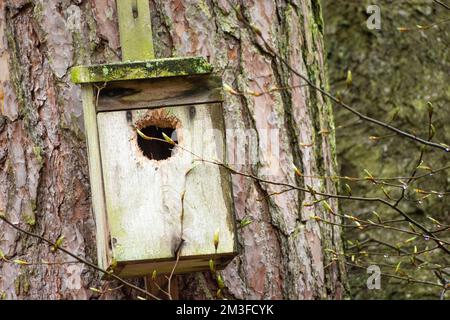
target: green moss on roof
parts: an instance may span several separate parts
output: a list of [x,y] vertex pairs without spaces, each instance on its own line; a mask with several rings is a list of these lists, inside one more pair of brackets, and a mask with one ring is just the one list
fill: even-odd
[[86,83],[105,82],[121,80],[128,80],[145,79],[166,77],[190,75],[205,74],[211,73],[213,69],[212,65],[207,62],[203,57],[179,57],[173,58],[158,59],[146,61],[121,62],[117,63],[103,64],[87,66],[76,66],[71,69],[71,78],[74,83]]

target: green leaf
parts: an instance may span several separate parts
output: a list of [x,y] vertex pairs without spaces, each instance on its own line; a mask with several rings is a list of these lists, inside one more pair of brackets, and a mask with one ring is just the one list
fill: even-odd
[[429,216],[426,217],[433,222],[438,225],[441,225],[441,223],[435,219]]
[[241,229],[251,224],[253,221],[249,219],[245,218],[243,219],[239,222],[239,226]]
[[352,194],[352,190],[350,186],[346,183],[343,186],[343,188],[345,192],[348,196],[351,196]]
[[374,178],[372,174],[366,169],[364,169],[364,172],[367,174],[366,179],[370,180],[374,180]]
[[383,185],[381,188],[383,192],[387,199],[392,200],[392,199],[389,194],[388,192],[384,187]]
[[323,201],[322,203],[326,210],[333,214],[334,214],[334,212],[330,205],[329,205],[327,201]]
[[162,135],[165,141],[166,141],[170,144],[175,145],[176,143],[168,136],[163,132],[162,131]]
[[54,252],[62,245],[64,238],[64,237],[62,234],[61,237],[60,235],[53,246],[52,245],[51,251]]
[[219,289],[223,289],[225,285],[224,286],[224,282],[220,274],[218,274],[217,277],[217,282]]
[[409,222],[409,227],[411,230],[412,231],[416,233],[417,233],[417,232],[413,225],[411,225],[413,224]]
[[155,140],[151,137],[149,137],[143,133],[143,132],[136,128],[136,130],[139,136],[145,140]]
[[352,73],[351,70],[349,70],[347,71],[346,84],[349,89],[352,85],[353,81]]
[[224,91],[230,93],[234,95],[235,95],[239,94],[229,85],[225,83],[223,83],[223,87]]
[[372,211],[372,212],[376,217],[379,223],[381,224],[382,222],[381,218],[377,212],[376,211]]
[[427,103],[427,104],[429,116],[431,118],[433,114],[434,109],[432,104],[429,100]]
[[294,165],[293,166],[294,171],[297,176],[301,177],[302,175],[301,171]]
[[215,250],[217,250],[219,243],[219,228],[217,228],[214,233],[213,240],[213,245],[214,243]]
[[399,115],[400,109],[399,107],[396,107],[393,112],[393,113],[389,122],[391,122],[395,120],[396,120],[397,116]]
[[209,266],[211,273],[215,273],[215,264],[213,259],[211,258],[209,261]]
[[307,188],[309,192],[313,195],[317,194],[316,193],[316,192],[310,185],[306,185]]
[[400,271],[400,267],[402,262],[401,261],[399,262],[398,263],[395,269],[395,273],[398,273]]
[[358,228],[362,230],[363,229],[365,228],[360,224],[362,223],[359,223],[359,222],[355,220],[354,222],[357,226]]
[[413,237],[412,237],[404,241],[406,243],[408,243],[413,241],[418,237],[415,236]]
[[435,136],[436,132],[436,129],[434,125],[432,124],[430,124],[430,132],[429,139],[431,139]]
[[422,170],[432,171],[432,168],[428,166],[424,165],[420,165],[416,167],[419,169],[424,169]]
[[94,287],[90,287],[89,289],[94,292],[99,293],[100,293],[101,295],[102,291]]

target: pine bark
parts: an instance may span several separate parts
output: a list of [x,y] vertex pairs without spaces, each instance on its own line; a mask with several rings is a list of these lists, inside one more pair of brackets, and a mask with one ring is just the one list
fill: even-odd
[[[55,0],[47,1],[24,1],[3,1],[0,5],[0,73],[2,104],[0,120],[0,210],[12,222],[52,240],[64,235],[63,247],[93,262],[96,258],[95,223],[91,210],[86,149],[79,87],[69,81],[70,66],[121,60],[115,4],[113,0],[82,1]],[[335,193],[335,183],[329,179],[312,179],[307,176],[329,176],[335,174],[334,129],[330,106],[315,91],[310,89],[267,49],[265,42],[296,69],[306,75],[318,85],[327,87],[323,49],[321,9],[317,1],[269,1],[185,0],[150,1],[156,57],[203,55],[207,57],[227,84],[244,94],[227,94],[224,113],[227,132],[251,132],[255,139],[237,147],[229,140],[228,153],[254,150],[257,160],[240,165],[238,169],[270,180],[312,187],[317,190]],[[271,195],[283,190],[279,187],[234,174],[233,179],[234,199],[237,219],[249,218],[253,223],[237,231],[240,253],[223,272],[227,298],[249,299],[338,299],[343,297],[344,268],[332,260],[328,249],[341,251],[340,229],[309,219],[314,215],[334,219],[321,205],[303,206],[315,199],[310,195],[294,191]],[[9,299],[80,299],[99,298],[99,294],[88,288],[114,288],[117,284],[104,284],[97,272],[61,253],[53,253],[47,245],[17,232],[0,222],[0,248],[8,261],[0,260],[0,295]],[[207,272],[177,276],[180,299],[214,298],[216,286]],[[264,145],[265,137],[269,129],[278,130],[279,151],[276,159]],[[122,288],[102,294],[100,298],[136,297],[136,293]],[[297,176],[291,167],[294,163],[306,177]],[[27,265],[14,264],[13,259],[20,259],[35,264]],[[329,199],[330,206],[335,210],[338,203]],[[251,92],[271,91],[260,96]],[[279,168],[275,176],[271,170],[275,167]],[[243,17],[251,24],[243,23]]]

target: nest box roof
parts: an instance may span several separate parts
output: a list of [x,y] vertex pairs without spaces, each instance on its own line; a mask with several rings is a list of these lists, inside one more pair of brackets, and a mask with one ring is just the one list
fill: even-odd
[[129,61],[105,64],[92,65],[88,66],[76,66],[71,69],[71,78],[74,83],[87,83],[106,82],[124,80],[151,79],[156,78],[162,78],[180,76],[208,74],[213,71],[212,65],[207,62],[205,58],[201,57],[177,57],[173,58],[156,59],[145,61]]

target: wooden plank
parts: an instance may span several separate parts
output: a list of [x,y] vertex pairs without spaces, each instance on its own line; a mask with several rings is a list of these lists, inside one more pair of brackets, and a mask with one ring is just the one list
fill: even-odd
[[119,25],[120,38],[122,53],[122,61],[133,60],[147,60],[154,59],[154,55],[152,37],[151,19],[150,14],[149,4],[148,0],[116,0]]
[[[214,254],[213,236],[216,229],[219,230],[220,241],[217,254],[232,255],[237,251],[232,198],[230,184],[230,175],[216,165],[198,161],[191,154],[180,149],[174,150],[172,156],[164,160],[151,160],[144,156],[137,143],[137,135],[134,127],[143,124],[171,123],[176,126],[179,144],[205,159],[225,161],[225,146],[222,109],[220,104],[185,107],[176,107],[127,111],[102,112],[97,114],[108,220],[113,244],[113,255],[118,264],[143,260],[174,259],[176,250],[182,237],[184,241],[180,257],[205,256]],[[207,265],[202,264],[203,271],[208,269]]]
[[[216,269],[220,270],[224,269],[229,262],[236,256],[235,252],[230,254],[222,254],[217,256],[212,255],[198,256],[190,256],[180,260],[175,270],[174,274],[181,274],[193,272],[205,271],[209,271],[209,260],[214,256]],[[126,265],[117,267],[117,275],[126,278],[152,274],[153,270],[157,270],[159,275],[168,274],[172,271],[175,261],[171,259],[170,260],[152,261],[128,262]]]
[[100,90],[97,111],[111,111],[150,108],[156,107],[188,105],[223,102],[222,89],[222,81],[220,77],[209,75],[203,76],[188,76],[160,79],[109,82],[104,86],[99,86]]
[[106,82],[122,80],[133,80],[171,77],[187,75],[193,75],[208,74],[213,71],[213,67],[202,57],[177,57],[171,58],[156,59],[147,61],[141,61],[122,62],[85,66],[76,66],[71,69],[71,78],[74,83],[89,83],[98,82],[102,83]]
[[87,142],[89,171],[91,190],[91,200],[95,218],[98,261],[99,266],[104,269],[108,268],[110,261],[110,256],[109,243],[110,243],[108,227],[106,217],[106,211],[104,195],[102,171],[101,170],[101,159],[97,125],[96,111],[95,110],[93,89],[91,85],[83,85],[81,89],[84,117],[85,130]]

